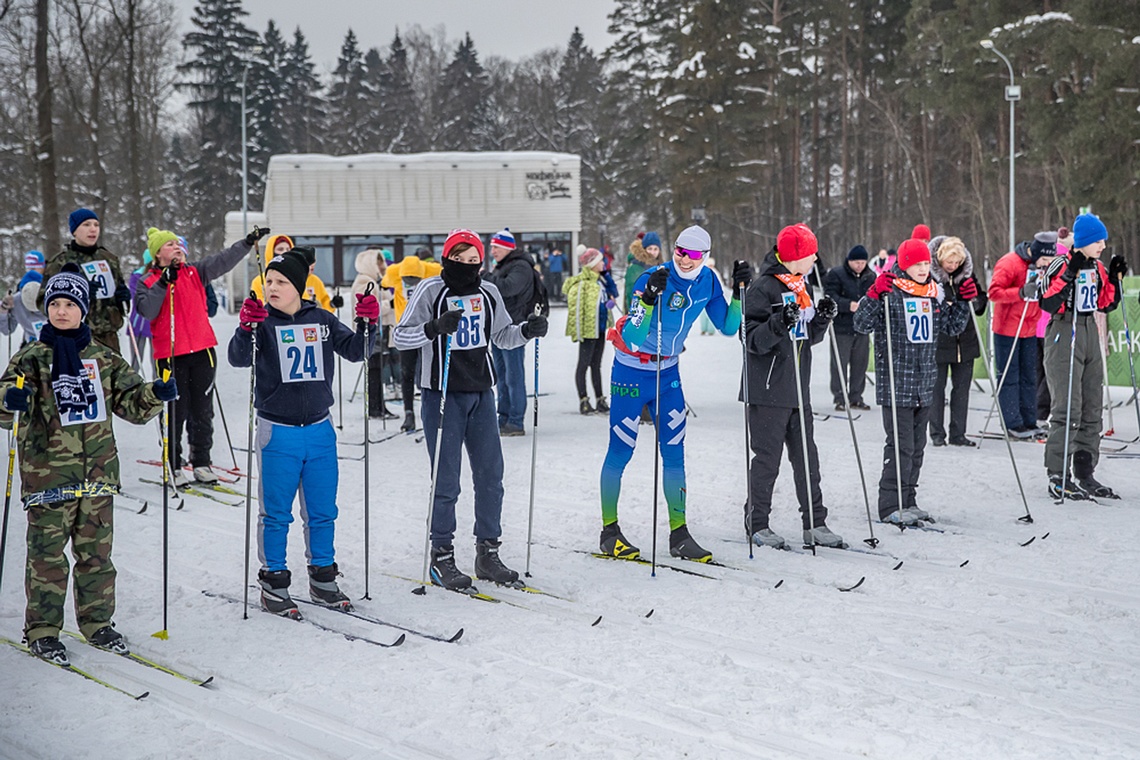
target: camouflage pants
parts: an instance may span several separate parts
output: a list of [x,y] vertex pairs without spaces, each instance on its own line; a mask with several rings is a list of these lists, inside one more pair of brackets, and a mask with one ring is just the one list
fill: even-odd
[[116,572],[111,560],[113,499],[107,496],[76,499],[44,505],[33,505],[28,508],[27,555],[25,582],[27,601],[24,630],[29,643],[43,637],[58,636],[64,624],[64,604],[68,586],[69,566],[65,550],[70,539],[75,563],[74,593],[77,620],[82,633],[87,637],[110,622],[115,609],[115,584]]

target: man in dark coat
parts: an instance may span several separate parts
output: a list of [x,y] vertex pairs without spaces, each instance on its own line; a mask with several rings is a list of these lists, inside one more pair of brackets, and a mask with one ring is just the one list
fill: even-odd
[[[508,227],[492,236],[490,248],[496,265],[486,279],[495,284],[503,298],[513,325],[525,322],[528,316],[528,307],[534,296],[534,261],[527,252],[516,247],[515,239]],[[497,406],[500,434],[504,436],[524,436],[524,420],[527,407],[524,358],[525,346],[505,349],[493,344],[492,350],[497,386]]]
[[834,331],[842,368],[838,367],[833,354],[831,358],[831,380],[830,387],[836,411],[845,411],[841,378],[847,378],[848,398],[852,409],[866,410],[870,408],[863,400],[869,354],[870,336],[855,331],[853,321],[859,302],[875,279],[875,274],[868,266],[868,251],[861,245],[856,245],[849,252],[844,263],[829,270],[824,278],[825,294],[837,303],[838,311],[834,324]]

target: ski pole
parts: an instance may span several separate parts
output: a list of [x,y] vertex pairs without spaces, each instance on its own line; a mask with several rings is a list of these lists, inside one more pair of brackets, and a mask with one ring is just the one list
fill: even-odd
[[1075,311],[1076,299],[1074,294],[1073,302],[1066,304],[1066,310],[1072,321],[1068,376],[1066,413],[1065,418],[1065,437],[1063,447],[1062,476],[1061,495],[1058,504],[1064,506],[1065,496],[1069,474],[1069,458],[1070,438],[1072,437],[1071,422],[1073,383],[1075,356],[1076,328],[1079,316]]
[[888,379],[890,386],[891,413],[894,442],[894,457],[895,463],[899,527],[900,531],[905,530],[903,511],[903,486],[901,475],[900,442],[898,423],[897,401],[891,332],[890,294],[883,294],[883,310],[888,363]]
[[449,376],[451,353],[451,335],[447,334],[445,339],[443,368],[441,379],[441,395],[439,407],[439,424],[433,447],[434,455],[432,465],[432,474],[426,525],[422,585],[418,588],[413,590],[413,594],[422,595],[426,594],[426,587],[428,583],[428,572],[430,560],[430,542],[431,524],[434,512],[434,501],[437,488],[439,464],[441,457],[440,449],[442,444],[444,418]]
[[234,470],[238,471],[238,465],[236,460],[236,456],[229,430],[228,425],[224,411],[224,407],[217,391],[216,382],[211,388],[222,421],[223,427],[227,442],[231,455],[231,459],[233,463]]
[[[384,372],[384,328],[380,324],[379,331],[379,335],[377,339],[381,344],[378,356],[378,365],[380,396],[380,405],[382,425],[382,430],[386,431],[387,413],[385,393]],[[365,405],[367,410],[367,402]]]
[[349,399],[349,403],[353,402],[360,385],[361,380],[364,371],[363,366],[358,371],[358,375],[354,384],[353,390],[351,394]]
[[1128,343],[1127,353],[1128,357],[1133,395],[1132,399],[1135,403],[1138,427],[1138,434],[1140,434],[1140,397],[1138,395],[1135,366],[1133,354],[1133,345],[1131,337],[1126,305],[1122,305],[1121,315],[1124,323],[1127,345]]
[[[343,381],[342,360],[341,356],[337,353],[336,368],[338,391],[338,413],[339,423],[337,427],[338,430],[343,430],[344,426],[343,408],[344,404],[343,395]],[[341,321],[340,308],[339,304],[336,309],[337,322]],[[338,300],[338,304],[341,303],[339,287],[336,290],[336,295]]]
[[[1025,492],[1014,455],[1011,442],[1004,415],[999,413],[998,416],[1001,423],[1003,435],[1006,443],[1009,457],[1025,510],[1025,514],[1017,519],[1023,522],[1032,524],[1034,521],[1031,515]],[[980,328],[971,310],[969,316],[979,343],[987,367],[991,366],[986,347],[982,340]],[[988,373],[990,386],[996,403],[998,391],[998,386],[991,373]],[[1015,347],[1017,338],[1015,334]],[[1012,358],[1013,351],[1009,354]],[[972,304],[967,304],[969,308]]]
[[[997,383],[989,414],[983,424],[982,437],[979,441],[979,449],[986,435],[990,421],[996,409],[1000,414],[999,401],[999,395],[1004,385],[1017,345],[1030,301],[1026,299],[1023,308],[1009,353]],[[991,366],[996,367],[996,354],[994,355],[995,361],[992,366],[987,359],[987,374],[991,374],[990,370]],[[984,345],[981,340],[979,331],[979,346]],[[1003,416],[1003,429],[1005,428]]]
[[[251,325],[251,339],[252,347],[250,371],[247,441],[247,458],[245,514],[243,593],[242,615],[244,620],[248,619],[249,595],[249,586],[252,498],[252,472],[255,426],[255,391],[257,348],[257,332],[259,325]],[[252,250],[263,285],[264,293],[265,272],[259,248],[259,244],[256,239]],[[251,290],[248,296],[256,301],[256,294]]]
[[743,376],[744,422],[746,497],[747,499],[746,538],[749,548],[749,559],[754,559],[752,532],[754,509],[752,495],[750,469],[752,457],[750,440],[749,417],[750,402],[747,336],[745,326],[746,304],[746,286],[741,291],[741,315],[740,336],[743,358]]
[[[368,365],[370,360],[369,349],[369,340],[371,336],[371,325],[369,321],[358,317],[357,321],[364,326],[365,332],[364,353],[362,369],[365,377],[364,388],[364,489],[364,579],[365,587],[362,599],[371,600],[369,589],[370,575],[370,523],[369,444],[369,392]],[[370,295],[375,285],[370,280],[364,291],[364,295]]]
[[[0,588],[2,588],[2,582],[4,563],[6,552],[6,539],[10,512],[14,465],[18,437],[20,414],[18,410],[14,415],[13,425],[9,445],[9,450],[6,491],[2,522],[0,526]],[[25,380],[24,375],[16,375],[16,389],[23,389]]]
[[[534,340],[534,402],[530,482],[528,520],[527,545],[525,577],[531,577],[530,570],[533,528],[534,506],[536,484],[535,480],[536,474],[537,439],[539,416],[539,340],[538,336]],[[536,315],[541,313],[541,307],[536,305],[535,311]]]
[[651,577],[656,577],[657,534],[658,507],[659,501],[659,475],[661,407],[660,400],[661,357],[662,345],[662,328],[661,299],[665,296],[663,291],[659,296],[656,306],[657,312],[657,325],[655,387],[654,450],[653,454],[654,466],[652,540]]
[[[834,329],[834,321],[829,321],[827,329],[833,357],[837,368],[851,435],[855,457],[860,477],[869,531],[869,537],[862,540],[872,548],[877,547],[879,540],[875,537],[865,473],[862,463],[860,450],[855,429],[849,394],[849,386],[838,345],[837,336]],[[815,270],[817,284],[822,287],[818,266]]]
[[[810,548],[814,556],[816,552],[813,489],[811,489],[809,447],[806,426],[806,412],[802,386],[800,349],[805,341],[796,339],[790,335],[791,340],[794,363],[798,410],[801,426],[801,435],[802,453],[804,460],[805,494],[809,519],[809,529],[811,537],[810,547],[806,546],[803,548]],[[792,331],[797,328],[793,326]]]
[[[1106,342],[1104,336],[1100,329],[1099,319],[1098,322],[1098,347],[1102,362],[1104,394],[1104,401],[1106,402],[1108,418],[1108,429],[1103,435],[1112,437],[1115,433],[1115,426],[1113,416],[1113,406],[1111,394],[1111,386],[1109,381],[1106,348],[1107,350]],[[1107,331],[1107,316],[1105,316],[1105,331]]]
[[[164,640],[168,639],[168,566],[169,550],[168,527],[169,503],[169,489],[172,484],[173,472],[168,463],[170,415],[166,404],[162,406],[162,457],[165,464],[163,468],[163,537],[162,546],[163,568],[163,628],[151,636]],[[163,381],[168,382],[171,375],[171,369],[163,369],[162,374]],[[167,403],[172,405],[173,401]]]

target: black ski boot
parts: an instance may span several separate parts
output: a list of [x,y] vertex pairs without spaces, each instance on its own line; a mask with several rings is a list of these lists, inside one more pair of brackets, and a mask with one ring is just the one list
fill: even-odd
[[406,412],[404,421],[401,426],[400,431],[406,433],[412,433],[416,428],[415,416],[414,411],[410,410]]
[[308,571],[310,580],[309,587],[310,597],[314,603],[347,612],[352,611],[353,606],[349,598],[339,589],[336,579],[340,574],[336,562],[331,565],[322,567],[309,566]]
[[70,662],[66,649],[58,637],[48,636],[36,640],[29,645],[30,652],[35,656],[62,667],[70,667]]
[[600,554],[621,559],[632,560],[637,559],[640,555],[640,550],[629,542],[623,535],[616,521],[608,525],[604,525],[600,537]]
[[[1064,499],[1071,501],[1081,501],[1090,500],[1090,494],[1079,485],[1074,483],[1072,479],[1068,479],[1064,484],[1064,490],[1063,495]],[[1062,475],[1050,475],[1048,491],[1051,498],[1058,500],[1062,499]]]
[[598,396],[595,411],[599,414],[608,414],[610,410],[610,406],[604,397]]
[[670,555],[677,558],[704,563],[712,561],[712,554],[697,543],[690,534],[686,525],[682,525],[670,532]]
[[471,577],[459,571],[455,562],[453,546],[449,544],[433,548],[431,558],[430,577],[433,584],[454,591],[465,592],[473,586]]
[[1094,467],[1091,453],[1086,451],[1078,451],[1073,454],[1072,468],[1074,477],[1081,488],[1095,498],[1117,499],[1121,498],[1112,489],[1096,480],[1094,476]]
[[486,580],[503,585],[516,585],[519,580],[519,573],[506,567],[502,562],[499,556],[500,541],[493,539],[476,542],[475,574],[477,579]]
[[129,655],[130,652],[124,637],[109,624],[100,628],[87,638],[88,643],[99,648],[121,655]]
[[264,610],[273,614],[298,620],[302,618],[296,604],[292,599],[288,590],[291,580],[291,574],[290,570],[272,571],[261,569],[258,575],[259,584],[261,588],[261,603]]

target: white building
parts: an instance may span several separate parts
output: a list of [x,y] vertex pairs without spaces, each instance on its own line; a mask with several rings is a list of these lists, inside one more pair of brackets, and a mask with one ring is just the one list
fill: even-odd
[[[345,286],[353,281],[355,255],[369,246],[389,248],[397,261],[424,245],[439,257],[446,234],[458,227],[472,228],[487,240],[497,231],[508,226],[521,246],[543,251],[562,249],[572,261],[581,226],[580,158],[574,154],[541,152],[457,153],[371,154],[344,156],[305,154],[272,156],[269,163],[263,211],[247,213],[247,223],[268,226],[275,233],[290,235],[296,245],[311,245],[317,250],[317,274],[326,284]],[[241,212],[230,212],[225,217],[227,241],[244,237]],[[245,293],[251,272],[237,269],[226,278],[230,292]]]

